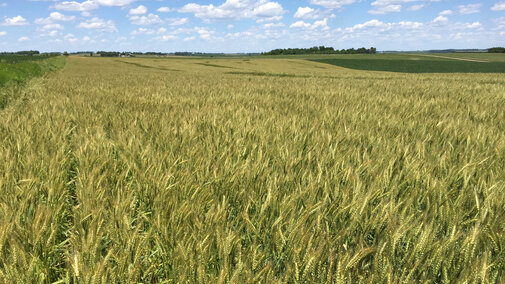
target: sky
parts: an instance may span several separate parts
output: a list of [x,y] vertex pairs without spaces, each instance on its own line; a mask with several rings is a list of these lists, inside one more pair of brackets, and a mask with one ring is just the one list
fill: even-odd
[[262,52],[277,48],[324,46],[339,48],[375,47],[379,50],[418,50],[460,48],[486,48],[505,45],[505,0],[309,0],[280,1],[262,0],[220,0],[216,1],[184,0],[79,0],[73,1],[49,0],[0,0],[0,51],[39,50],[43,52],[58,51],[142,51],[172,52],[179,51],[202,52]]

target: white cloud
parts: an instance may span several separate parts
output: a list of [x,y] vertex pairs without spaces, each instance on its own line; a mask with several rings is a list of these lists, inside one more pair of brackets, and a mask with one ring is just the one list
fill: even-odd
[[505,10],[505,2],[499,2],[495,4],[491,9],[493,11],[501,11]]
[[242,32],[229,33],[225,36],[228,38],[234,39],[243,38],[250,38],[254,36],[255,34],[249,31],[246,31]]
[[444,23],[448,22],[448,18],[440,15],[440,16],[437,17],[431,22],[436,23]]
[[147,13],[147,8],[145,6],[141,5],[140,4],[137,8],[133,8],[129,10],[129,14],[132,15],[142,15]]
[[458,10],[460,14],[470,14],[479,13],[482,6],[482,4],[469,4],[467,5],[462,5],[458,6]]
[[320,18],[321,18],[323,13],[318,9],[314,9],[310,7],[298,7],[297,11],[296,12],[292,18],[299,19],[314,20]]
[[268,24],[264,24],[263,27],[265,29],[267,29],[278,28],[286,26],[282,23],[266,23]]
[[254,16],[258,17],[260,21],[277,21],[282,19],[282,15],[284,14],[284,11],[282,7],[279,3],[275,2],[267,2],[255,8],[254,7],[253,14]]
[[31,39],[28,37],[21,37],[17,40],[20,42],[28,41]]
[[421,3],[410,6],[407,10],[412,11],[417,11],[423,8],[430,2],[438,2],[441,0],[376,0],[371,3],[373,9],[368,12],[371,14],[384,14],[397,12],[401,12],[403,5],[410,3],[419,2],[423,2]]
[[62,25],[54,23],[52,24],[47,24],[42,27],[43,30],[62,30],[64,29]]
[[50,24],[59,21],[70,21],[75,20],[75,16],[66,16],[58,12],[53,12],[51,13],[50,13],[49,17],[45,18],[39,18],[35,20],[35,23],[38,24]]
[[95,0],[99,5],[106,6],[112,6],[121,7],[126,6],[136,1],[137,0]]
[[243,9],[228,9],[224,7],[228,2],[229,0],[222,5],[220,6],[214,6],[213,4],[207,5],[201,5],[194,3],[190,3],[183,6],[179,11],[181,13],[193,13],[195,17],[200,18],[207,21],[211,20],[232,19],[238,19],[243,18],[250,17],[250,10],[249,13],[245,13]]
[[78,40],[74,35],[69,33],[70,34],[68,34],[63,38],[67,41],[71,43],[74,43],[78,41]]
[[70,11],[78,11],[82,12],[94,10],[98,8],[99,6],[95,1],[91,0],[88,0],[83,2],[69,1],[65,1],[55,4],[52,8],[57,10]]
[[439,15],[443,16],[448,15],[452,15],[453,13],[453,11],[451,10],[445,10],[439,13]]
[[407,10],[412,11],[418,11],[425,7],[425,4],[417,4],[419,5],[414,5],[408,8]]
[[234,25],[230,24],[228,24],[227,27],[229,29],[233,29],[234,27]]
[[21,16],[17,16],[10,18],[6,17],[2,25],[5,26],[22,26],[27,25],[29,24],[27,20]]
[[290,28],[310,28],[311,26],[311,24],[309,23],[307,23],[303,21],[298,21],[290,25]]
[[298,7],[297,11],[294,15],[294,18],[304,18],[308,15],[309,15],[315,11],[315,9],[311,8],[307,6],[308,7]]
[[329,29],[328,25],[327,24],[327,18],[323,19],[325,20],[322,20],[314,22],[314,23],[311,28],[314,29],[320,29],[318,28],[325,30]]
[[60,33],[56,30],[51,30],[53,31],[50,31],[46,34],[49,36],[54,37],[58,35]]
[[[368,11],[371,14],[384,14],[396,12],[400,12],[402,8],[402,5],[394,4],[393,5],[379,6],[373,9]],[[372,4],[373,6],[373,3]]]
[[392,30],[419,30],[425,26],[423,23],[419,22],[406,21],[402,21],[394,23],[385,23],[376,19],[371,20],[361,24],[357,24],[351,27],[345,28],[344,31],[349,34],[356,33],[356,34],[360,33],[364,31],[369,31],[373,33],[382,32],[388,32]]
[[101,6],[108,6],[123,7],[129,5],[137,0],[87,0],[82,2],[72,1],[65,1],[57,3],[51,7],[53,9],[67,11],[74,11],[85,12],[97,9]]
[[0,34],[0,36],[5,36],[7,33],[3,31],[1,31]]
[[161,7],[156,10],[159,12],[167,13],[171,11],[172,10],[168,7]]
[[100,31],[110,32],[117,31],[117,29],[114,22],[111,20],[106,21],[102,19],[95,17],[93,18],[80,23],[77,27],[78,28],[91,29],[102,30]]
[[475,22],[471,23],[467,23],[465,24],[465,28],[471,29],[475,29],[483,27],[481,26],[483,25],[479,22]]
[[162,24],[163,22],[158,15],[152,14],[150,14],[146,16],[137,16],[139,15],[132,16],[129,18],[132,24],[139,25],[147,25]]
[[164,35],[158,38],[163,41],[174,40],[178,38],[174,35]]
[[189,22],[189,19],[187,18],[168,18],[170,19],[166,19],[167,23],[171,26],[177,26],[185,24]]
[[327,24],[327,18],[323,19],[325,20],[315,21],[313,24],[307,23],[303,21],[298,21],[290,25],[290,28],[307,29],[315,30],[318,29],[324,30],[328,30],[329,28]]
[[346,31],[351,32],[356,32],[354,31],[361,30],[371,28],[378,28],[389,29],[390,27],[388,24],[384,23],[383,22],[376,19],[372,19],[372,20],[366,22],[362,24],[357,24],[352,27],[348,28],[346,28]]
[[223,4],[216,6],[212,4],[206,5],[202,5],[194,3],[188,3],[177,11],[181,13],[193,13],[195,17],[199,18],[206,22],[209,22],[217,20],[224,20],[255,19],[260,22],[269,21],[280,20],[285,12],[280,4],[276,2],[270,2],[266,0],[255,1],[251,0],[226,0]]
[[206,28],[201,28],[197,27],[195,29],[199,35],[201,39],[209,40],[212,39],[212,34],[216,33],[215,32],[215,31],[210,30]]
[[147,34],[147,35],[154,34],[155,32],[154,30],[145,28],[138,28],[138,29],[131,32],[132,35]]
[[48,19],[52,20],[53,21],[71,21],[75,19],[75,16],[66,16],[58,12],[51,12]]
[[338,9],[343,7],[343,6],[352,4],[356,2],[356,0],[311,0],[311,4],[322,6],[329,9]]

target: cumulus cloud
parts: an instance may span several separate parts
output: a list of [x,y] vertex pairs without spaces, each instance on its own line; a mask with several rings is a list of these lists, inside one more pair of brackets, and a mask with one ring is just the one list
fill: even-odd
[[267,2],[264,4],[260,5],[253,10],[253,15],[257,17],[260,21],[277,21],[282,19],[282,15],[284,14],[284,11],[282,7],[279,3],[275,2]]
[[189,22],[189,19],[187,18],[170,18],[165,21],[171,26],[176,26],[183,25]]
[[401,12],[404,5],[408,3],[421,2],[421,3],[410,6],[407,10],[412,11],[416,11],[421,9],[425,7],[428,2],[437,2],[441,0],[377,0],[371,3],[371,5],[374,8],[368,12],[371,14],[386,14],[390,13]]
[[69,42],[72,43],[74,43],[78,41],[78,40],[73,34],[69,33],[70,34],[65,35],[64,39]]
[[168,7],[161,7],[156,10],[159,12],[167,13],[171,11],[172,10]]
[[322,18],[323,13],[318,9],[316,9],[309,7],[298,7],[297,11],[296,12],[293,17],[293,18],[297,19],[314,20],[320,18]]
[[52,24],[47,24],[42,27],[43,30],[62,30],[64,29],[62,25],[54,23]]
[[491,9],[493,11],[501,11],[505,10],[505,2],[499,2],[495,4]]
[[131,32],[132,35],[139,35],[143,34],[150,35],[155,33],[155,31],[151,29],[145,28],[139,28]]
[[[396,12],[400,12],[402,8],[402,5],[394,4],[393,5],[379,6],[369,11],[370,14],[384,14]],[[373,6],[373,3],[372,4]]]
[[20,42],[23,42],[28,41],[31,39],[28,37],[21,37],[17,40]]
[[352,4],[358,1],[354,0],[311,0],[310,3],[316,5],[323,6],[324,8],[333,9],[338,9],[343,7],[343,6]]
[[107,21],[97,17],[93,18],[80,23],[77,27],[77,28],[90,29],[94,29],[106,32],[110,32],[117,31],[115,24],[111,19]]
[[307,23],[303,21],[298,21],[290,25],[290,28],[305,29],[309,29],[314,30],[319,29],[324,30],[328,30],[329,28],[327,24],[327,18],[323,19],[325,20],[315,21],[313,24]]
[[196,27],[198,28],[195,28],[201,39],[210,40],[212,38],[212,34],[216,33],[215,32],[215,31],[207,29],[208,28],[202,28]]
[[159,39],[163,41],[174,40],[178,38],[174,35],[170,35],[170,34],[168,35],[164,35],[158,38]]
[[309,23],[307,23],[303,21],[298,21],[290,25],[290,28],[308,28],[312,25]]
[[3,31],[0,31],[0,36],[5,36],[7,33]]
[[193,3],[186,4],[177,11],[181,13],[192,13],[196,17],[208,22],[218,20],[231,20],[248,19],[246,18],[255,19],[260,22],[265,21],[274,21],[282,19],[282,16],[285,12],[280,3],[261,0],[260,1],[246,0],[226,0],[223,4],[216,6],[212,4],[204,5]]
[[453,11],[451,10],[445,10],[439,13],[439,15],[443,16],[448,15],[452,15],[453,13]]
[[45,18],[39,18],[35,20],[35,23],[38,24],[45,24],[45,25],[60,21],[70,21],[75,20],[75,16],[66,16],[58,12],[54,12],[50,13],[49,17]]
[[126,6],[136,1],[137,0],[95,0],[99,5],[106,6],[110,6],[121,7]]
[[469,4],[467,5],[459,5],[458,8],[458,12],[461,14],[470,14],[479,13],[482,6],[482,4]]
[[142,15],[147,13],[147,8],[145,6],[141,5],[140,4],[137,8],[133,8],[129,10],[129,14],[132,15]]
[[29,24],[27,20],[21,16],[18,15],[18,16],[10,18],[6,17],[4,20],[5,21],[1,24],[4,26],[22,26],[27,25]]
[[343,31],[347,33],[355,33],[365,31],[384,32],[396,29],[406,29],[410,30],[414,29],[416,30],[421,28],[425,26],[424,24],[420,22],[406,21],[402,21],[394,23],[387,23],[380,21],[376,19],[373,19],[368,21],[361,24],[357,24],[351,27],[345,28]]
[[474,22],[472,23],[468,23],[464,24],[465,26],[465,28],[471,29],[475,29],[483,27],[481,26],[483,25],[479,22]]
[[88,1],[81,2],[71,1],[65,1],[55,4],[52,8],[57,10],[70,11],[78,11],[82,12],[94,10],[98,8],[99,6],[96,2],[92,0],[88,0]]
[[407,10],[410,11],[418,11],[425,7],[425,4],[416,4],[418,5],[414,5],[408,8]]
[[163,22],[159,16],[154,14],[150,14],[146,16],[143,16],[136,15],[129,17],[129,18],[132,24],[139,25],[147,25],[162,24]]
[[444,23],[448,22],[448,18],[441,15],[439,15],[439,16],[435,18],[432,22],[435,23]]
[[72,1],[65,1],[57,3],[50,8],[65,11],[73,11],[86,12],[94,10],[99,8],[99,6],[119,7],[123,7],[129,5],[137,0],[87,0],[82,2]]
[[265,29],[270,29],[283,27],[286,26],[282,23],[266,23],[268,24],[264,24],[263,27]]

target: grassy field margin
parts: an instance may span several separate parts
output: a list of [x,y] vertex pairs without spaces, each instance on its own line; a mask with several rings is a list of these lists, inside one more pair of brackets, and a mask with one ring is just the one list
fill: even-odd
[[42,58],[23,56],[15,56],[23,59],[13,60],[12,57],[0,57],[0,110],[5,108],[9,103],[21,97],[23,92],[22,90],[27,82],[32,78],[42,76],[46,73],[62,69],[65,66],[66,62],[65,58],[61,56],[57,57],[52,57]]

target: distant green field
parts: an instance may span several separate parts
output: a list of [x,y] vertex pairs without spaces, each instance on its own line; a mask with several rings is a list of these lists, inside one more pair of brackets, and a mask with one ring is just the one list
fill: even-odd
[[380,55],[340,56],[306,58],[309,60],[357,70],[384,71],[392,72],[413,73],[505,73],[505,56],[500,54],[404,54],[378,54]]

